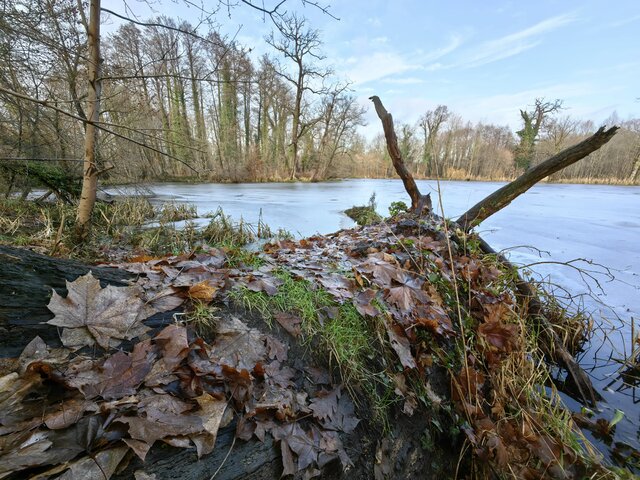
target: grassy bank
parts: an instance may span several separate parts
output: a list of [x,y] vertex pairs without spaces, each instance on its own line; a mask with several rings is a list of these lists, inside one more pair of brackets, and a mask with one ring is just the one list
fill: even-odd
[[[609,468],[581,432],[559,395],[542,347],[544,339],[539,326],[529,318],[526,306],[517,302],[516,274],[480,252],[473,236],[459,238],[449,233],[447,225],[432,219],[417,219],[402,213],[402,205],[396,204],[397,217],[331,235],[293,241],[261,224],[254,226],[232,220],[221,211],[211,213],[208,224],[198,228],[188,221],[196,215],[192,207],[169,204],[154,210],[145,199],[131,199],[97,206],[92,240],[83,249],[72,244],[73,211],[68,206],[8,201],[0,204],[0,235],[3,242],[33,247],[46,253],[90,259],[129,260],[139,264],[156,257],[200,251],[203,256],[180,256],[204,264],[217,282],[204,299],[191,292],[185,307],[185,318],[201,332],[216,327],[216,312],[234,306],[255,315],[270,329],[283,329],[305,353],[322,360],[355,401],[360,418],[366,418],[384,439],[401,419],[420,419],[423,457],[454,446],[460,457],[460,477],[477,478],[632,478],[628,471]],[[556,307],[557,333],[575,350],[584,339],[586,319]],[[212,246],[223,252],[224,262],[214,269],[205,262]],[[271,238],[260,253],[249,252],[241,247],[260,238]],[[168,275],[153,261],[144,266],[159,276]],[[176,229],[174,221],[187,221],[183,229]],[[143,228],[152,219],[159,223],[154,228]],[[169,265],[179,260],[163,259]]]

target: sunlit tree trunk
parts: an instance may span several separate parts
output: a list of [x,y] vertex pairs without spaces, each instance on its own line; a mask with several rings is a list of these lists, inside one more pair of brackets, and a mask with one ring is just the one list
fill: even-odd
[[99,121],[101,91],[100,68],[100,0],[91,0],[90,5],[88,29],[87,28],[89,57],[88,62],[88,85],[87,116],[90,123],[86,123],[85,136],[85,148],[83,170],[83,179],[81,195],[77,213],[76,232],[77,239],[83,243],[89,232],[92,211],[95,205],[97,186],[97,177],[98,171],[96,161],[97,129],[95,123]]

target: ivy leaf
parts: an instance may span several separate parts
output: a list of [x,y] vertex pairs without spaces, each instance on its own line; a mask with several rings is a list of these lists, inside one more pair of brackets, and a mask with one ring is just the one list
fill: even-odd
[[63,344],[67,347],[79,348],[96,343],[105,349],[117,346],[121,340],[129,340],[138,336],[148,330],[141,322],[140,313],[145,310],[143,301],[139,298],[135,287],[120,287],[108,286],[102,289],[98,280],[89,273],[71,282],[67,282],[68,295],[65,299],[54,291],[48,306],[49,310],[54,313],[55,317],[46,323],[64,328],[61,337]]

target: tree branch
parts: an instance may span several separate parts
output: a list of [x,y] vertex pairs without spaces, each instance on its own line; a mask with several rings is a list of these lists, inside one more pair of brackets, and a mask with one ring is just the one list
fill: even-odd
[[575,145],[564,150],[529,170],[513,181],[499,189],[476,204],[456,220],[463,230],[467,232],[490,216],[507,206],[516,198],[544,178],[582,159],[606,144],[615,134],[620,127],[614,126],[607,130],[603,125],[594,135]]
[[388,151],[395,169],[403,182],[405,189],[412,200],[411,211],[420,215],[425,208],[428,214],[431,210],[431,201],[430,194],[424,195],[421,194],[413,177],[404,164],[401,153],[398,146],[397,137],[394,129],[392,115],[387,112],[378,96],[368,97],[374,104],[376,112],[382,123]]

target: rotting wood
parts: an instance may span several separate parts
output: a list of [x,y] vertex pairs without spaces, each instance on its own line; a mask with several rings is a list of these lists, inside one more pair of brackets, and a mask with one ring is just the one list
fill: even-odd
[[595,134],[579,143],[562,151],[527,171],[517,178],[480,201],[457,219],[456,221],[465,232],[469,231],[487,218],[509,205],[513,200],[543,179],[556,172],[584,158],[604,145],[615,135],[619,127],[615,126],[607,129],[603,125]]
[[[557,154],[479,202],[455,222],[465,233],[486,218],[505,207],[515,198],[543,178],[585,157],[605,144],[615,135],[619,127],[613,127],[607,130],[603,126],[595,134],[584,141]],[[559,365],[565,368],[575,383],[583,402],[590,405],[595,405],[599,397],[589,377],[563,345],[553,328],[545,312],[544,306],[536,293],[536,289],[517,273],[516,288],[520,294],[519,300],[527,306],[528,317],[536,324],[542,326],[545,341],[540,346],[545,354]],[[425,196],[421,195],[413,177],[404,164],[398,145],[391,114],[387,112],[378,96],[373,96],[369,98],[374,103],[378,117],[381,119],[389,153],[395,168],[412,200],[412,212],[418,215],[423,213],[420,204]],[[499,261],[508,267],[516,269],[504,256],[497,254],[489,244],[479,236],[483,253],[498,255]]]
[[382,123],[388,151],[396,171],[403,182],[405,188],[411,199],[411,212],[419,215],[430,212],[432,208],[431,198],[429,194],[425,195],[421,194],[413,177],[406,167],[403,160],[398,146],[397,137],[394,128],[392,115],[386,110],[378,96],[368,97],[374,104],[378,116]]

